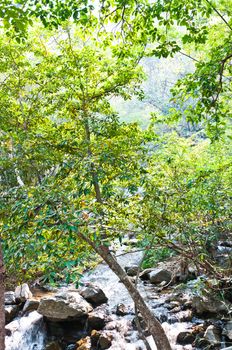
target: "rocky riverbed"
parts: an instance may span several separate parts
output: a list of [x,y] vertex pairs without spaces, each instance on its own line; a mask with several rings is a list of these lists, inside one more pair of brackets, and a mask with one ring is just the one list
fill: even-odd
[[[94,350],[109,349],[144,350],[145,346],[137,329],[135,319],[134,306],[126,290],[113,273],[105,264],[101,264],[93,271],[85,275],[82,281],[82,285],[77,289],[72,286],[66,286],[52,291],[44,290],[32,290],[25,284],[17,288],[15,292],[7,292],[5,296],[5,304],[7,322],[6,329],[6,350]],[[232,321],[230,320],[231,304],[222,300],[216,299],[211,293],[197,294],[197,286],[201,281],[201,277],[196,277],[193,266],[189,266],[185,276],[181,274],[180,261],[176,258],[170,259],[154,268],[138,272],[138,267],[141,257],[141,253],[133,252],[119,256],[119,261],[126,270],[133,282],[139,273],[138,287],[148,304],[162,324],[170,340],[173,350],[210,349],[232,349]],[[141,325],[152,349],[156,349],[155,344],[148,333],[141,317],[139,316]]]

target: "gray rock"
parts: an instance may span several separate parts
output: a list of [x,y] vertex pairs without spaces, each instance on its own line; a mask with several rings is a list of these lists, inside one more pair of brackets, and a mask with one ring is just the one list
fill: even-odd
[[93,312],[89,313],[88,320],[88,325],[90,329],[94,330],[99,330],[103,329],[106,324],[107,319],[107,315],[105,314],[100,310],[94,310]]
[[176,342],[181,345],[185,345],[192,344],[195,339],[195,335],[190,331],[183,331],[178,334]]
[[205,298],[207,297],[194,296],[192,300],[192,306],[196,313],[200,315],[205,313],[209,313],[216,314],[222,312],[227,312],[230,307],[230,305],[224,305],[226,304],[221,301],[210,297]]
[[93,310],[92,306],[79,294],[77,290],[71,290],[64,293],[59,293],[53,296],[45,297],[40,300],[39,306],[37,312],[48,318],[50,321],[62,321],[76,319],[83,317]]
[[149,280],[149,273],[150,273],[155,269],[153,268],[148,268],[144,270],[139,274],[139,277],[143,280]]
[[187,310],[179,312],[176,316],[178,318],[179,322],[187,322],[191,321],[193,316],[192,314],[192,310]]
[[101,350],[102,348],[102,350],[110,348],[110,347],[112,343],[112,335],[107,333],[104,333],[100,335],[98,343],[100,347]]
[[169,283],[171,280],[172,276],[170,272],[164,269],[157,269],[159,268],[155,269],[149,273],[149,278],[151,283],[154,284],[158,284],[164,281],[167,283]]
[[128,314],[129,313],[128,308],[123,304],[121,303],[117,305],[116,310],[116,315],[120,316],[124,316]]
[[180,303],[177,301],[170,301],[169,305],[168,303],[167,305],[168,306],[166,306],[168,310],[171,310],[175,308],[180,306]]
[[87,284],[86,286],[79,289],[79,292],[82,297],[95,306],[97,306],[107,302],[108,300],[108,299],[102,289],[99,288],[99,287],[92,284]]
[[204,337],[210,345],[219,345],[221,344],[221,340],[220,333],[219,329],[213,325],[209,325],[211,326],[208,326],[204,334]]
[[136,276],[139,270],[139,266],[135,265],[131,265],[133,266],[127,266],[125,267],[125,271],[126,271],[128,276]]
[[222,334],[226,336],[231,340],[232,340],[232,321],[228,321],[225,325],[223,329]]
[[28,299],[32,298],[33,295],[32,294],[29,288],[28,284],[25,283],[21,285],[16,287],[15,292],[15,297],[16,301],[23,302],[24,302]]
[[23,313],[31,312],[32,311],[36,311],[38,308],[39,304],[39,300],[35,299],[30,299],[28,300],[27,300],[23,308]]
[[16,303],[15,292],[11,291],[7,291],[6,293],[5,291],[5,305],[15,305]]
[[7,324],[13,320],[17,315],[20,309],[20,306],[18,305],[6,305],[5,308],[5,318],[6,324]]

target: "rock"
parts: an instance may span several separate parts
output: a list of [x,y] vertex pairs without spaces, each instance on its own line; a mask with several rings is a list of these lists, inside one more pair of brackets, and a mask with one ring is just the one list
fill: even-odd
[[108,316],[101,311],[103,310],[96,310],[96,308],[93,312],[89,313],[88,320],[88,325],[90,329],[100,330],[103,329],[106,323],[107,317]]
[[180,312],[176,315],[180,323],[181,322],[187,322],[191,321],[193,316],[192,315],[192,311],[190,310],[184,310],[186,311],[182,311]]
[[20,325],[18,320],[15,320],[11,322],[5,326],[5,331],[7,336],[11,336],[13,333],[19,329]]
[[107,349],[111,346],[112,342],[112,335],[107,333],[102,333],[99,338],[98,345],[99,343],[100,349],[105,350],[103,349]]
[[82,297],[95,306],[97,306],[107,302],[108,300],[108,299],[102,289],[101,289],[97,286],[90,284],[86,285],[86,286],[79,289],[79,292]]
[[180,307],[180,303],[177,301],[171,301],[170,303],[166,305],[166,308],[169,310],[171,310],[177,307]]
[[100,332],[96,330],[92,330],[91,335],[91,342],[92,346],[96,346],[98,343],[101,333],[102,332]]
[[138,267],[140,266],[134,265],[130,266],[126,266],[125,269],[125,270],[128,276],[132,276],[132,277],[137,275],[138,272],[140,268]]
[[171,311],[173,313],[180,313],[181,311],[181,306],[176,306],[178,307],[174,307]]
[[[15,333],[15,332],[19,332],[20,333],[23,327],[21,326],[24,326],[23,322],[23,318],[17,318],[5,326],[6,335],[9,336]],[[36,327],[42,324],[41,323],[42,316],[38,314],[35,311],[35,315],[32,316],[34,316],[30,323],[30,327],[32,327],[35,325]]]
[[192,300],[192,306],[195,311],[198,315],[201,315],[205,313],[209,313],[216,314],[222,312],[228,312],[229,307],[230,306],[225,304],[221,301],[210,297],[205,298],[207,297],[194,296]]
[[117,321],[110,321],[112,322],[108,322],[105,327],[105,330],[108,330],[113,331],[111,330],[115,330],[119,327],[117,327],[118,325]]
[[15,292],[11,291],[7,291],[9,292],[5,292],[5,305],[12,305],[16,304]]
[[20,306],[18,305],[6,305],[5,308],[5,318],[6,324],[7,324],[13,320],[17,315],[20,309]]
[[76,319],[80,318],[86,315],[93,310],[92,306],[79,294],[77,290],[70,290],[63,293],[59,293],[55,295],[47,297],[42,298],[39,303],[38,312],[52,321],[64,321]]
[[27,300],[23,308],[23,313],[27,313],[32,311],[36,311],[38,308],[39,304],[39,300],[35,299],[30,299],[28,300]]
[[170,272],[164,269],[157,269],[159,268],[152,270],[149,274],[149,278],[151,283],[154,284],[158,284],[164,281],[167,283],[169,283],[171,280],[172,276]]
[[193,276],[197,276],[197,270],[195,264],[190,263],[189,265],[188,263],[188,273]]
[[155,269],[151,268],[148,268],[144,270],[139,274],[139,277],[143,280],[149,280],[149,273],[150,273]]
[[86,337],[86,338],[80,340],[76,343],[77,347],[76,350],[87,350],[91,349],[91,344],[90,337]]
[[223,329],[222,334],[224,335],[231,340],[232,340],[232,321],[228,321],[225,325]]
[[183,310],[184,308],[185,310],[191,308],[192,308],[192,300],[187,300],[189,301],[184,302],[183,306]]
[[32,298],[33,295],[32,294],[29,288],[28,284],[25,283],[21,285],[16,287],[15,292],[15,297],[16,301],[23,302],[24,302],[28,299]]
[[[48,339],[57,339],[61,340],[63,345],[66,344],[74,344],[79,340],[87,336],[86,322],[87,318],[88,317],[84,316],[83,317],[75,319],[61,321],[59,322],[46,319],[46,324],[48,332],[50,338]],[[75,350],[76,350],[76,344],[75,346]],[[67,350],[66,347],[65,350]]]
[[219,265],[224,268],[229,268],[231,264],[231,259],[230,254],[220,254],[215,256],[215,260],[217,263]]
[[123,304],[121,303],[117,305],[116,310],[116,315],[120,316],[124,316],[128,314],[129,313],[128,308]]
[[161,291],[166,284],[167,284],[166,281],[161,281],[163,282],[159,283],[159,287],[161,287],[161,289],[160,289]]
[[178,334],[176,342],[181,345],[185,345],[192,344],[195,339],[195,335],[190,331],[183,331]]
[[189,302],[189,296],[185,294],[180,292],[181,293],[171,294],[166,300],[166,302],[177,302],[182,305],[186,303],[188,300]]
[[204,337],[210,345],[220,345],[221,342],[220,331],[218,328],[213,325],[209,325],[211,326],[208,326],[204,334]]

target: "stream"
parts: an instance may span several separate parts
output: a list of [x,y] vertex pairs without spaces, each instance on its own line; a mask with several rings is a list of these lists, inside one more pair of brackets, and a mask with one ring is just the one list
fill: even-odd
[[[133,304],[131,299],[122,283],[120,283],[116,275],[103,263],[97,266],[94,270],[84,275],[81,282],[84,284],[90,282],[100,287],[105,293],[108,298],[108,302],[106,307],[110,320],[106,325],[105,329],[109,329],[113,335],[112,343],[109,349],[114,350],[118,350],[122,349],[129,350],[146,350],[143,342],[140,338],[137,331],[133,326],[134,312]],[[176,339],[178,334],[191,328],[193,323],[183,321],[183,311],[172,313],[168,309],[166,301],[168,294],[162,293],[158,294],[154,286],[139,279],[138,288],[148,304],[162,324],[169,339],[173,350],[187,350],[196,349],[189,345],[176,345]],[[6,350],[44,350],[46,339],[46,328],[42,317],[35,310],[27,316],[19,317],[10,323],[12,331],[11,335],[6,336]],[[138,265],[142,257],[142,252],[132,252],[125,254],[127,247],[122,246],[116,255],[119,255],[118,260],[123,267],[127,266]],[[118,304],[123,304],[128,311],[126,315],[120,317],[116,313],[116,308]],[[157,350],[152,338],[147,337],[152,349]],[[71,286],[62,288],[64,291]],[[196,323],[201,323],[201,320],[197,320]]]

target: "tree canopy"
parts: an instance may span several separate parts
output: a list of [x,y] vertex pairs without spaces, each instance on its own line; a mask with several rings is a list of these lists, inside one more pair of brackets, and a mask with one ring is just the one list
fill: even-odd
[[[82,271],[89,266],[87,259],[97,253],[121,279],[138,305],[152,333],[161,334],[156,343],[160,350],[169,350],[169,344],[163,330],[111,252],[110,246],[122,241],[127,232],[136,232],[139,246],[147,252],[146,265],[153,264],[157,258],[157,247],[165,249],[164,254],[179,254],[194,262],[200,272],[225,281],[228,277],[228,271],[214,260],[212,248],[214,242],[230,231],[231,193],[231,58],[231,8],[225,1],[213,2],[208,0],[168,1],[102,1],[98,3],[61,1],[3,1],[0,13],[3,23],[0,35],[0,139],[1,197],[0,204],[2,243],[8,274],[12,275],[17,271],[16,280],[38,278],[55,284],[61,280],[78,282]],[[190,72],[185,71],[169,92],[172,96],[171,102],[158,113],[153,111],[148,128],[141,129],[136,122],[123,123],[111,104],[111,98],[132,99],[156,99],[155,90],[148,97],[141,87],[145,77],[142,58],[148,57],[165,58],[178,54],[190,58],[194,64]],[[187,122],[194,126],[187,135],[185,128]]]

